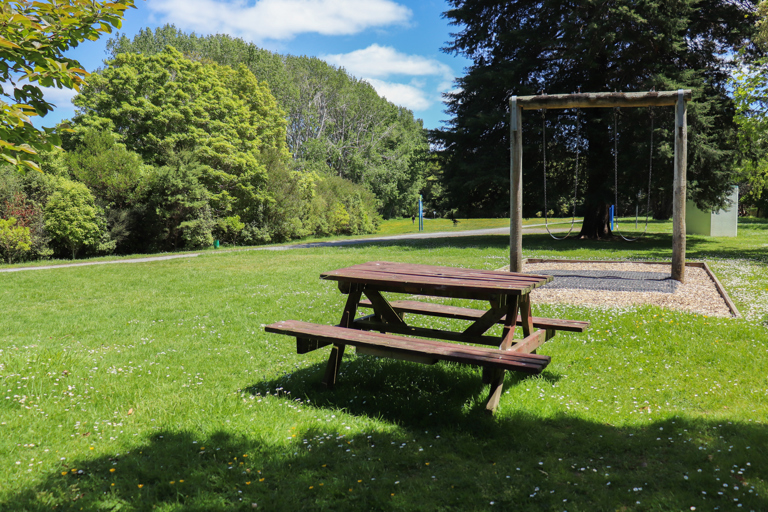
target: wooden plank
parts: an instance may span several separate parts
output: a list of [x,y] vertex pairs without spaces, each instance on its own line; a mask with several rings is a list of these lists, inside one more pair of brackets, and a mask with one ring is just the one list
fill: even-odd
[[480,288],[474,289],[452,285],[448,286],[430,286],[414,285],[402,283],[394,283],[389,285],[371,284],[363,285],[366,290],[373,290],[390,293],[390,292],[421,296],[422,295],[436,297],[478,300],[487,301],[502,295],[519,295],[515,292],[510,292],[503,290],[491,290]]
[[343,272],[349,270],[353,270],[377,272],[391,272],[403,274],[426,275],[437,275],[461,277],[494,278],[505,280],[509,279],[518,278],[530,280],[545,277],[539,275],[524,273],[456,267],[438,266],[419,264],[398,263],[382,261],[372,261],[332,271],[327,272],[321,275]]
[[510,348],[510,351],[524,353],[532,353],[540,346],[547,341],[547,330],[535,330],[533,333],[521,340]]
[[534,354],[523,354],[495,349],[460,345],[437,341],[405,338],[388,334],[375,333],[333,326],[321,325],[291,320],[274,323],[265,327],[265,331],[275,333],[335,342],[334,348],[346,344],[356,346],[366,346],[388,350],[393,352],[408,353],[419,355],[431,355],[439,359],[467,364],[485,366],[529,373],[539,373],[550,363],[551,357]]
[[[403,313],[410,313],[462,320],[476,320],[484,314],[482,310],[415,301],[406,300],[390,301],[390,303],[394,309]],[[559,330],[573,332],[583,332],[589,328],[591,322],[562,319],[554,319],[532,316],[533,328]],[[370,302],[361,301],[359,306],[371,308]],[[522,325],[522,319],[518,314],[516,325]],[[505,318],[502,318],[499,323],[503,322]]]
[[349,327],[354,320],[356,315],[357,309],[362,293],[361,288],[357,286],[352,286],[348,292],[349,293],[339,325],[342,327]]
[[502,321],[503,326],[502,336],[502,340],[499,347],[502,350],[508,350],[514,342],[515,328],[515,324],[514,320],[516,317],[520,302],[520,297],[510,297],[506,306],[506,311]]
[[322,348],[331,344],[330,342],[320,342],[316,340],[307,339],[303,338],[297,338],[297,354],[303,354]]
[[[322,381],[324,385],[332,389],[336,383],[339,369],[345,348],[345,344],[334,344],[331,351],[325,373]],[[334,341],[326,339],[321,341]]]
[[532,320],[530,297],[529,295],[519,297],[519,301],[521,325],[523,332],[524,336],[527,337],[531,335],[533,331],[534,326]]
[[[735,318],[740,318],[740,314],[735,305],[731,300],[724,288],[712,270],[708,266],[706,263],[702,263],[701,266],[713,281],[719,293]],[[687,267],[693,264],[691,263],[686,263]]]
[[[330,353],[324,376],[322,381],[327,387],[332,389],[336,383],[340,366],[346,345],[334,343]],[[341,319],[339,327],[346,328],[354,321],[362,293],[360,286],[350,286],[349,293]],[[319,344],[329,344],[335,340],[315,340]],[[297,349],[299,337],[297,337]]]
[[415,280],[420,282],[432,278],[439,279],[454,280],[462,282],[469,282],[475,285],[484,285],[488,283],[496,283],[504,286],[525,287],[531,284],[543,284],[551,280],[549,276],[492,271],[479,272],[469,269],[454,269],[450,272],[428,268],[408,270],[396,269],[361,269],[353,268],[349,271],[364,272],[374,279],[378,276],[387,278]]
[[406,325],[400,313],[395,311],[387,300],[376,290],[366,290],[365,293],[373,307],[375,313],[381,321],[388,324],[401,325]]
[[353,323],[353,328],[369,331],[375,331],[442,340],[476,344],[498,347],[500,343],[500,338],[496,336],[472,335],[451,331],[413,326],[405,324],[391,324],[378,321],[374,319],[358,319]]
[[[492,327],[501,321],[506,315],[506,300],[502,302],[498,302],[497,307],[493,307],[487,311],[473,323],[463,331],[462,335],[469,336],[481,336]],[[515,301],[516,297],[511,300]],[[501,296],[505,298],[507,296]]]
[[378,348],[366,346],[360,346],[356,347],[356,354],[390,358],[409,361],[423,364],[432,365],[437,363],[438,359],[433,357],[404,353],[400,353]]
[[543,276],[514,273],[422,265],[411,265],[382,262],[371,262],[323,273],[320,278],[379,286],[400,288],[417,285],[429,289],[452,287],[485,292],[526,293],[551,281],[553,276]]
[[364,284],[374,284],[379,286],[398,285],[418,285],[424,287],[455,287],[509,293],[527,293],[549,282],[553,279],[550,275],[534,279],[508,279],[474,278],[451,276],[400,274],[385,272],[373,272],[353,269],[340,274],[332,275],[328,274],[323,277],[329,280],[338,280]]
[[503,389],[503,385],[505,374],[503,370],[494,369],[489,372],[490,383],[489,398],[486,407],[486,412],[493,414],[498,406]]
[[[542,95],[516,97],[517,105],[521,108],[527,110],[610,107],[635,107],[668,106],[676,105],[678,98],[678,91],[650,91],[648,92],[616,92]],[[683,90],[683,101],[687,102],[692,99],[692,90]]]

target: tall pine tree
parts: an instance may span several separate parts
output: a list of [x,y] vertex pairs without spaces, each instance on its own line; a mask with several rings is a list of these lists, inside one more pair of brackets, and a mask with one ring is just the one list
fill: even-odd
[[[719,206],[732,184],[735,138],[732,103],[727,90],[733,51],[747,43],[753,29],[754,2],[733,0],[598,0],[578,1],[550,0],[447,0],[452,8],[444,14],[459,30],[445,51],[466,56],[474,62],[465,76],[458,80],[458,91],[447,96],[447,111],[454,116],[446,129],[432,133],[433,140],[444,152],[446,186],[458,208],[470,214],[500,215],[507,211],[509,179],[508,99],[514,95],[557,93],[693,89],[693,99],[688,108],[688,194],[703,208]],[[547,129],[548,209],[553,209],[554,198],[572,187],[575,146],[578,142],[582,153],[579,201],[584,218],[581,237],[598,238],[612,235],[607,221],[608,206],[614,202],[614,160],[612,155],[615,112],[611,109],[586,109],[577,117],[574,111],[549,111],[543,123],[535,112],[524,112],[524,216],[543,210],[542,129]],[[650,109],[624,109],[616,114],[619,129],[618,198],[620,214],[631,210],[648,189],[650,118],[654,117],[653,183],[650,191],[654,214],[659,219],[671,214],[674,126],[672,107]],[[580,123],[577,140],[575,122]]]

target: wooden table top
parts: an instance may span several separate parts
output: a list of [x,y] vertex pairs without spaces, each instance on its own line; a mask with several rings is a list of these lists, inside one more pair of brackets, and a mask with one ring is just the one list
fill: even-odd
[[502,294],[511,295],[523,295],[551,281],[554,277],[548,276],[486,270],[469,269],[426,265],[384,262],[365,263],[321,274],[321,278],[348,283],[355,283],[373,287],[382,291],[413,293],[421,293],[433,295],[474,298],[477,294],[484,295]]

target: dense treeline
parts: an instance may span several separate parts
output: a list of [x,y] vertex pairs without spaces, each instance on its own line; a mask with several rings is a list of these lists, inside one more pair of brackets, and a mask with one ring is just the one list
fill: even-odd
[[[42,173],[20,174],[12,167],[0,168],[0,252],[7,261],[49,257],[187,249],[210,246],[215,239],[232,244],[255,244],[281,241],[312,235],[374,232],[382,215],[409,213],[425,173],[427,149],[424,130],[411,112],[381,99],[370,86],[316,59],[281,57],[225,36],[201,40],[166,27],[179,40],[226,44],[220,55],[193,48],[177,49],[159,42],[154,51],[116,51],[118,43],[127,44],[123,38],[111,43],[115,56],[73,100],[78,110],[63,138],[63,151],[43,154]],[[294,73],[276,89],[279,99],[270,90],[268,78],[289,72]],[[240,59],[238,48],[263,59]],[[297,94],[295,103],[287,103],[288,89]],[[309,98],[307,109],[297,107]],[[136,37],[145,40],[149,30]],[[251,69],[262,70],[259,78]]]
[[[491,216],[507,213],[509,178],[509,131],[507,123],[509,97],[548,93],[633,91],[693,89],[693,100],[688,106],[688,193],[702,208],[719,207],[735,180],[737,129],[728,81],[735,64],[732,55],[748,43],[753,30],[754,1],[695,0],[663,1],[572,2],[553,0],[526,2],[449,0],[450,9],[444,15],[458,29],[445,51],[466,56],[474,62],[446,102],[452,118],[447,129],[434,132],[434,143],[443,149],[445,186],[453,204],[468,214]],[[580,147],[579,213],[585,217],[581,235],[587,238],[609,237],[608,206],[614,203],[614,133],[618,123],[618,205],[621,215],[633,211],[638,201],[645,210],[649,171],[651,116],[655,115],[651,203],[655,217],[664,218],[671,215],[674,125],[671,108],[656,108],[654,113],[644,109],[621,109],[615,122],[613,109],[584,109],[580,111],[548,111],[544,120],[535,112],[524,113],[524,216],[543,211],[543,130],[547,131],[549,207],[562,215],[571,203],[557,205],[555,198],[573,196],[576,145]]]
[[379,96],[370,85],[315,57],[282,55],[270,52],[240,39],[221,34],[205,36],[184,33],[170,24],[154,30],[144,29],[132,39],[119,35],[108,41],[108,50],[114,56],[125,53],[157,54],[170,45],[192,59],[212,62],[233,67],[244,66],[260,81],[266,83],[286,117],[286,139],[296,169],[316,172],[322,175],[331,173],[361,185],[372,191],[380,202],[379,211],[385,218],[411,214],[423,183],[428,146],[421,120],[415,119],[409,110],[392,104]]
[[757,6],[756,34],[753,38],[757,52],[748,47],[743,48],[737,56],[738,70],[734,75],[732,84],[736,113],[736,121],[739,127],[739,164],[738,168],[740,213],[745,214],[749,213],[764,217],[768,216],[768,1],[764,0]]

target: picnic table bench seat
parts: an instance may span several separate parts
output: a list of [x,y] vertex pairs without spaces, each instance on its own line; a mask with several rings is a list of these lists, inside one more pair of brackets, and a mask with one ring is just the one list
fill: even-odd
[[[389,301],[393,309],[399,313],[411,313],[439,317],[474,321],[480,319],[486,312],[482,310],[432,303],[408,300]],[[591,322],[583,321],[537,317],[531,317],[533,327],[538,329],[555,330],[574,332],[585,332],[589,327]],[[359,306],[367,308],[373,308],[372,302],[368,299],[359,301]],[[516,325],[520,326],[524,323],[521,315],[517,315]],[[503,324],[506,318],[505,314],[496,323]]]
[[293,320],[275,322],[265,327],[265,332],[296,336],[298,351],[302,352],[330,344],[339,345],[349,345],[364,349],[363,353],[377,355],[378,350],[390,357],[397,357],[429,364],[442,360],[479,366],[521,372],[531,374],[539,374],[550,363],[550,356],[517,352],[513,350],[502,351],[497,348],[480,347],[433,340],[418,339],[337,326],[332,326]]

